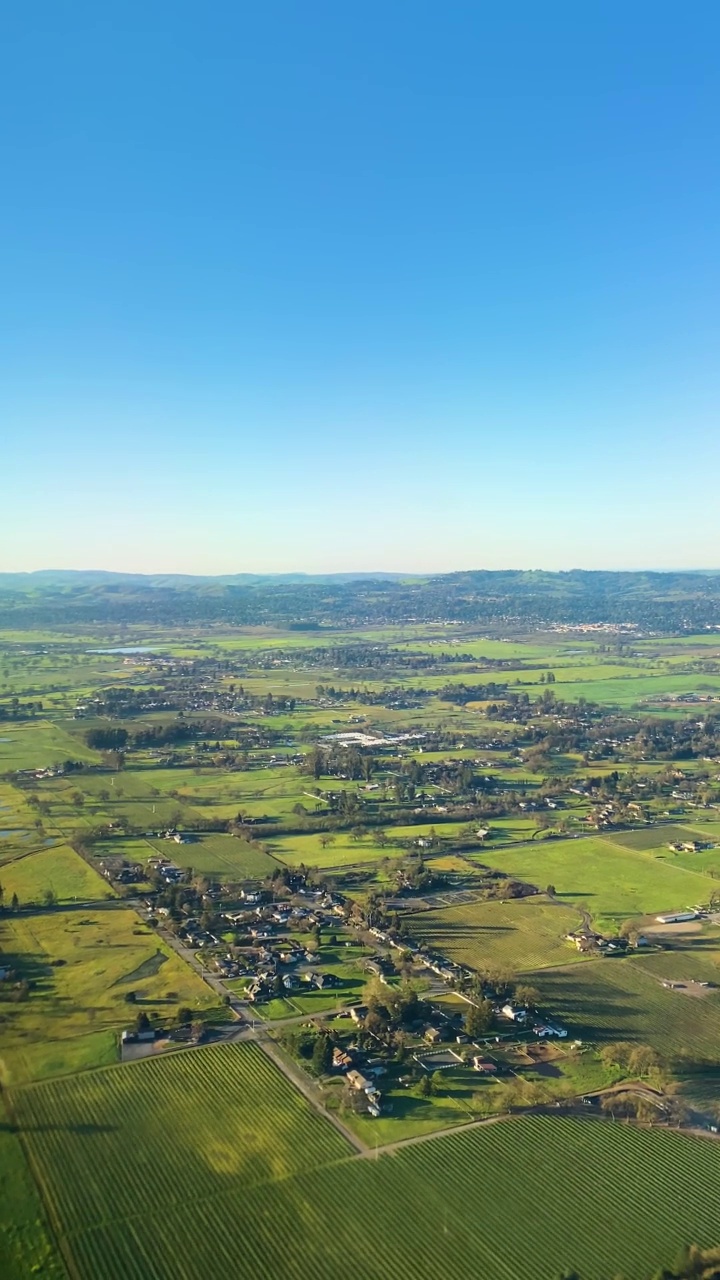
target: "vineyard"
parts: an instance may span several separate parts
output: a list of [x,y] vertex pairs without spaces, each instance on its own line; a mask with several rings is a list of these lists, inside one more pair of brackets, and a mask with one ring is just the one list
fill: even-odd
[[692,952],[686,961],[683,951],[628,959],[607,959],[537,974],[537,981],[543,1003],[584,1039],[606,1040],[635,1040],[651,1044],[665,1058],[691,1051],[701,1057],[714,1060],[720,1052],[720,994],[712,989],[700,1000],[662,986],[662,980],[668,972],[675,978],[692,977],[696,971],[703,973],[708,960],[697,962]]
[[232,1186],[234,1194],[346,1156],[351,1149],[332,1127],[320,1119],[263,1053],[252,1044],[210,1047],[27,1087],[15,1093],[12,1108],[53,1218],[69,1233],[141,1212],[167,1212],[176,1204],[185,1207],[190,1199],[211,1198]]
[[470,1129],[373,1158],[356,1157],[339,1134],[317,1115],[254,1044],[247,1044],[208,1048],[21,1089],[12,1096],[16,1121],[73,1274],[84,1280],[197,1280],[208,1275],[250,1274],[268,1280],[287,1274],[298,1280],[331,1280],[349,1267],[364,1280],[428,1280],[454,1271],[501,1280],[553,1280],[564,1267],[576,1267],[585,1280],[603,1280],[620,1271],[630,1280],[643,1280],[690,1239],[709,1246],[719,1236],[720,1151],[714,1142],[586,1120],[536,1116]]

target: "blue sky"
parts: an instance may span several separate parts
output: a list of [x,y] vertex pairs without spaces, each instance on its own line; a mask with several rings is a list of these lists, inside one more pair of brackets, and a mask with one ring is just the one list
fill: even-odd
[[58,3],[33,0],[6,9],[0,61],[0,282],[0,570],[67,567],[169,572],[431,570],[477,567],[718,567],[720,193],[718,148],[720,7],[715,3],[616,2],[404,3],[157,2]]

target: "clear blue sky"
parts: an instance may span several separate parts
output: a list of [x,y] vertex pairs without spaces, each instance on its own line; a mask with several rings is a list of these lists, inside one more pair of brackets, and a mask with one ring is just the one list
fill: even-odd
[[718,358],[720,279],[720,4],[620,0],[303,2],[29,0],[5,7],[0,55],[0,569],[105,568],[140,571],[433,570],[474,567],[720,567],[720,365]]

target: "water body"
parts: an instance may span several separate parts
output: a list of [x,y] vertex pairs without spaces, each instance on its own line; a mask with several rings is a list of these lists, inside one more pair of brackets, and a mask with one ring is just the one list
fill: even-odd
[[127,646],[123,647],[88,649],[87,652],[92,654],[115,655],[129,655],[155,652],[157,647],[149,646]]

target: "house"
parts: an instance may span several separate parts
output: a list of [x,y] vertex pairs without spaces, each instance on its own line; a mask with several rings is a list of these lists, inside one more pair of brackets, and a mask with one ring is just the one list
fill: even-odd
[[502,1015],[509,1019],[519,1023],[525,1022],[527,1018],[527,1010],[513,1006],[509,1001],[502,1007],[501,1011]]
[[440,1042],[441,1036],[440,1031],[434,1027],[428,1027],[424,1033],[424,1039],[429,1044],[434,1045]]
[[333,1050],[333,1057],[332,1062],[333,1068],[343,1071],[349,1071],[353,1065],[353,1057],[347,1052],[336,1046]]
[[557,1025],[544,1024],[535,1027],[535,1031],[538,1036],[544,1038],[556,1037],[557,1038],[567,1038],[567,1030]]
[[351,1069],[347,1071],[346,1079],[351,1088],[359,1091],[370,1092],[376,1092],[375,1087],[371,1080],[355,1069]]
[[360,1023],[364,1021],[368,1012],[368,1007],[363,1005],[359,1005],[351,1008],[350,1013],[351,1019],[356,1023]]
[[473,1069],[481,1074],[490,1075],[496,1074],[497,1069],[496,1065],[493,1061],[478,1055],[474,1055],[472,1059]]

